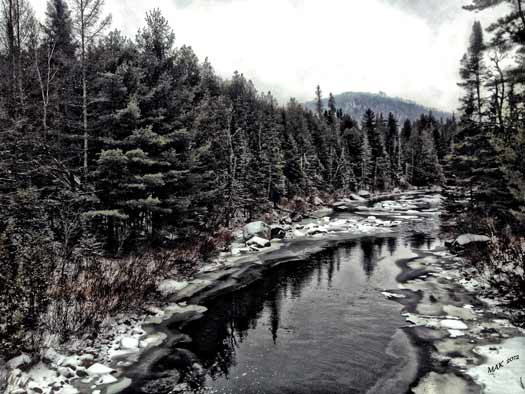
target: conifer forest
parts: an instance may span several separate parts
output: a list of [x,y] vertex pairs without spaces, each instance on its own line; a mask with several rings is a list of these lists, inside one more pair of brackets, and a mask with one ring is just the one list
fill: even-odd
[[[308,100],[276,97],[238,70],[227,77],[215,71],[212,59],[198,57],[190,43],[178,40],[177,25],[153,2],[133,37],[114,27],[107,0],[0,0],[0,392],[11,393],[281,393],[348,392],[421,393],[433,386],[436,393],[518,393],[525,352],[522,330],[525,324],[525,7],[521,0],[458,0],[454,12],[485,18],[472,24],[467,42],[457,66],[457,81],[449,87],[461,89],[459,104],[449,112],[410,104],[410,115],[402,113],[409,103],[373,105],[380,95],[360,105],[361,96],[325,91],[321,80],[311,86]],[[363,334],[378,327],[378,335],[393,341],[402,331],[386,331],[401,318],[420,328],[405,336],[407,353],[417,353],[417,376],[409,376],[400,359],[390,362],[399,366],[396,383],[379,377],[395,375],[389,369],[348,373],[362,378],[336,383],[329,375],[342,363],[323,354],[336,351],[319,343],[320,354],[296,353],[305,360],[318,359],[321,366],[297,363],[284,352],[286,378],[260,376],[260,387],[241,373],[265,335],[259,319],[267,313],[274,346],[293,346],[295,325],[317,329],[310,319],[330,321],[319,333],[357,332],[327,313],[333,307],[309,278],[335,258],[338,269],[328,268],[328,289],[342,282],[353,283],[349,295],[365,282],[379,298],[370,298]],[[319,305],[299,323],[291,321],[294,302],[310,293]],[[361,283],[354,273],[337,282],[337,275],[345,275],[345,258],[364,268]],[[279,365],[266,350],[258,368],[265,371]],[[490,367],[505,358],[508,377],[495,383],[501,372]],[[358,354],[366,340],[355,334],[349,353]],[[389,345],[374,337],[369,348],[382,354]],[[377,276],[387,260],[393,284]],[[362,362],[379,367],[381,363],[363,349]],[[47,2],[43,16],[34,11],[37,2]],[[42,371],[57,371],[55,380],[44,380]],[[342,52],[352,47],[352,39],[346,38]],[[489,352],[500,345],[500,359]],[[433,329],[443,337],[422,333]]]

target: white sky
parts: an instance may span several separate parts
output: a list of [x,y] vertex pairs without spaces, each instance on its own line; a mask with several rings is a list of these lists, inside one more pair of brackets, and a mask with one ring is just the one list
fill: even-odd
[[[271,90],[281,101],[293,96],[302,101],[312,99],[316,85],[320,84],[325,95],[347,91],[385,92],[389,95],[408,98],[429,106],[452,111],[457,107],[459,91],[456,85],[460,58],[465,51],[473,21],[478,17],[486,27],[497,15],[497,9],[477,14],[460,9],[469,0],[140,0],[106,0],[106,10],[113,15],[113,26],[132,38],[143,23],[146,11],[158,7],[168,19],[176,35],[176,46],[190,45],[202,61],[207,55],[220,76],[229,77],[236,70],[253,80],[259,91]],[[43,17],[46,0],[30,0],[39,16]]]

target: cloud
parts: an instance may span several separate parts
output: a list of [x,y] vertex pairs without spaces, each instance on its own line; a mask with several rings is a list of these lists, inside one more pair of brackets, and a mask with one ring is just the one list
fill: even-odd
[[176,34],[177,45],[190,44],[201,59],[208,56],[219,74],[228,78],[236,69],[254,81],[260,91],[271,90],[282,101],[292,96],[300,100],[311,99],[316,85],[320,84],[324,92],[363,91],[377,92],[384,91],[388,94],[412,99],[430,106],[451,110],[456,109],[459,93],[457,85],[459,61],[466,48],[470,29],[475,18],[494,19],[494,13],[474,14],[461,9],[461,0],[422,0],[328,0],[323,2],[316,0],[158,0],[154,1],[130,0],[109,0],[106,7],[113,15],[113,26],[132,37],[143,23],[145,12],[154,7],[160,8],[170,22]]

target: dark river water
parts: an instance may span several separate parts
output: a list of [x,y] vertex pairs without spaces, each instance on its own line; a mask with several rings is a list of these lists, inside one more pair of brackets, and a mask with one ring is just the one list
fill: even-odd
[[395,261],[416,256],[414,251],[430,249],[438,244],[436,224],[431,218],[415,223],[404,224],[397,232],[349,241],[337,247],[325,250],[306,261],[280,265],[265,275],[263,279],[241,290],[203,303],[208,309],[203,318],[185,325],[182,331],[190,336],[192,341],[179,347],[189,350],[196,356],[203,369],[199,378],[187,378],[192,393],[286,394],[291,393],[333,394],[342,393],[405,393],[416,377],[418,362],[417,352],[402,327],[408,325],[400,313],[402,305],[386,298],[380,291],[397,288],[396,276],[401,272]]

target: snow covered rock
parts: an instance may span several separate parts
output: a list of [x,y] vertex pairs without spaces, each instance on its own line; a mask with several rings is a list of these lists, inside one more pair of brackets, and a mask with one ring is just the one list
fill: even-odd
[[186,281],[181,281],[181,282],[174,280],[170,279],[166,279],[166,280],[161,281],[157,287],[157,289],[163,296],[167,296],[175,293],[183,289],[188,286],[188,282]]
[[293,233],[293,235],[295,238],[304,237],[305,235],[306,234],[301,231],[299,230],[294,230]]
[[319,206],[324,205],[324,204],[323,200],[316,196],[313,201],[313,203],[315,206]]
[[359,190],[357,193],[358,196],[365,198],[365,199],[370,197],[371,196],[370,192],[369,192],[365,190]]
[[123,349],[130,349],[128,350],[137,349],[139,346],[139,339],[135,337],[122,337],[120,341],[120,347]]
[[32,361],[30,356],[26,354],[21,354],[21,355],[11,359],[6,363],[8,369],[14,370],[15,369],[25,370],[29,367]]
[[256,236],[254,236],[245,243],[249,246],[254,246],[258,248],[262,248],[271,246],[271,242],[267,239]]
[[284,226],[278,225],[273,225],[269,228],[271,228],[271,239],[284,239],[286,235],[286,230]]
[[463,234],[458,237],[457,237],[453,243],[453,246],[460,247],[464,247],[467,245],[474,243],[485,243],[490,242],[490,238],[488,236],[472,234]]
[[365,201],[367,200],[363,197],[357,194],[353,193],[350,196],[351,199],[355,201],[361,201],[359,202]]
[[328,230],[326,228],[322,227],[311,227],[313,228],[308,229],[307,234],[309,235],[324,234],[328,233]]
[[114,372],[114,370],[104,365],[99,363],[95,363],[87,369],[88,374],[93,375],[98,375],[98,376],[110,374],[110,373]]
[[461,320],[445,319],[440,322],[441,327],[448,329],[457,330],[467,330],[468,326],[462,321]]
[[271,239],[271,228],[265,223],[261,221],[253,222],[248,224],[244,226],[243,231],[243,235],[245,242],[256,236],[262,238],[264,238],[268,240]]

